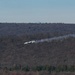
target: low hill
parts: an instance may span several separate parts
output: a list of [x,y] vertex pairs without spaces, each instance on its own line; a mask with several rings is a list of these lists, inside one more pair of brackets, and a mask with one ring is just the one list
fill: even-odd
[[46,42],[34,44],[30,44],[26,45],[22,44],[24,43],[24,41],[23,37],[15,38],[13,40],[13,36],[12,38],[7,37],[9,38],[0,38],[0,64],[3,65],[10,65],[8,66],[16,64],[27,65],[31,66],[44,65],[55,65],[55,66],[60,64],[61,66],[61,64],[65,65],[63,64],[68,65],[74,65],[75,63],[75,38],[69,38],[65,39],[62,41],[59,40],[59,41]]
[[26,41],[29,41],[35,39],[48,38],[56,36],[68,34],[75,33],[74,30],[75,32],[75,25],[73,24],[46,24],[48,25],[44,24],[10,24],[6,23],[6,24],[1,23],[0,26],[0,66],[5,66],[9,67],[14,65],[15,64],[21,64],[23,66],[27,65],[31,66],[44,65],[55,65],[53,66],[62,65],[75,65],[75,38],[71,37],[67,37],[69,38],[62,40],[64,41],[58,40],[59,41],[45,42],[41,43],[33,44],[24,45],[25,40]]

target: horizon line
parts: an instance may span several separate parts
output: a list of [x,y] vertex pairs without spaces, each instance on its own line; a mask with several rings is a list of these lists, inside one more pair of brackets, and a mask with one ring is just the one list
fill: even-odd
[[71,23],[59,22],[0,22],[0,24],[2,23],[6,23],[10,24],[8,23],[15,24],[30,24],[28,23],[35,24],[75,24],[75,23]]

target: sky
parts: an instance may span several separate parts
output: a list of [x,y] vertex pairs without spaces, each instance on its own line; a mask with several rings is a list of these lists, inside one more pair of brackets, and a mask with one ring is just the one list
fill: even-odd
[[50,23],[75,23],[75,0],[0,0],[0,22],[10,22],[23,23],[21,22],[26,23],[36,23],[34,22],[41,23],[39,22],[43,23],[47,23],[45,22]]

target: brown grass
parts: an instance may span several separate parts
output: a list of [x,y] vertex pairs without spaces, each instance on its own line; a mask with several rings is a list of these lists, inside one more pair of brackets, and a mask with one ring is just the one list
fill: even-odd
[[0,75],[75,75],[75,72],[54,72],[50,73],[47,71],[42,71],[38,72],[38,71],[33,72],[33,71],[28,72],[20,71],[6,71],[0,70]]

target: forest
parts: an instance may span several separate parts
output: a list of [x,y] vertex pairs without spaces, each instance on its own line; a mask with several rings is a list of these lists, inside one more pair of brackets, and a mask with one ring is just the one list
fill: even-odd
[[50,42],[37,43],[36,44],[34,43],[25,45],[24,42],[26,42],[32,40],[38,40],[43,39],[56,37],[71,34],[75,34],[75,24],[71,24],[57,23],[0,23],[0,75],[57,75],[55,74],[60,75],[75,75],[75,38],[73,37],[69,37],[65,39],[65,38],[62,40],[54,40]]

